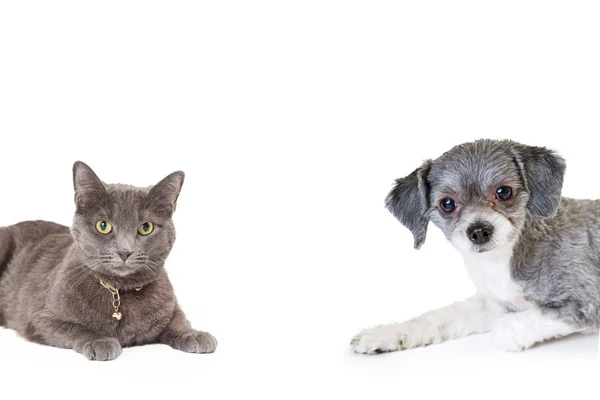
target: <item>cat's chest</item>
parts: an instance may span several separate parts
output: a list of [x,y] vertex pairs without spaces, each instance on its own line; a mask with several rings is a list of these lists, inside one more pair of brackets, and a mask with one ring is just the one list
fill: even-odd
[[142,288],[139,292],[130,291],[126,292],[120,292],[118,297],[106,291],[95,291],[88,296],[86,302],[79,303],[77,307],[71,310],[73,319],[78,319],[91,330],[103,336],[113,337],[118,339],[123,346],[127,346],[151,342],[161,333],[171,320],[175,307],[175,300],[173,296],[150,289],[146,290]]
[[485,253],[464,255],[465,266],[470,277],[476,286],[479,293],[486,295],[500,301],[517,310],[523,310],[531,307],[531,304],[524,298],[521,286],[516,283],[512,278],[510,264],[512,253],[512,248],[504,248]]
[[168,324],[172,316],[175,305],[174,299],[170,297],[162,297],[150,291],[146,292],[142,289],[139,293],[126,293],[121,296],[120,303],[117,316],[115,316],[115,309],[110,308],[106,318],[110,317],[110,324],[114,327],[116,337],[118,337],[124,345],[135,344],[140,344],[146,341],[146,338],[153,338],[161,332]]

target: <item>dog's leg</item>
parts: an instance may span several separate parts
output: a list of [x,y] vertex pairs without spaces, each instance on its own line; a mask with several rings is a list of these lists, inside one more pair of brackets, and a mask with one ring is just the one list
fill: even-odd
[[544,314],[538,307],[524,311],[506,314],[492,329],[492,338],[497,347],[503,350],[510,351],[520,351],[528,348],[537,343],[550,339],[565,336],[580,331],[584,331],[585,328],[579,329],[560,320],[548,314]]
[[428,312],[418,317],[403,323],[387,325],[380,325],[363,331],[353,338],[351,345],[355,352],[360,353],[375,354],[424,346],[466,336],[471,334],[489,332],[505,312],[505,307],[491,299],[479,295],[475,296],[440,309]]

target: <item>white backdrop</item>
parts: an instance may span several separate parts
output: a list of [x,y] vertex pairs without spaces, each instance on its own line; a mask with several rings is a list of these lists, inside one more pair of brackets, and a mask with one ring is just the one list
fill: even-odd
[[483,137],[506,138],[559,150],[569,163],[563,193],[569,197],[600,198],[597,170],[600,97],[600,8],[597,2],[444,2],[352,1],[223,1],[213,2],[29,2],[0,2],[0,226],[36,218],[69,224],[74,212],[71,167],[75,160],[86,161],[104,181],[149,186],[177,168],[187,173],[175,216],[178,238],[167,267],[183,307],[196,328],[211,331],[220,342],[214,355],[188,355],[160,345],[128,349],[115,362],[93,363],[75,352],[30,344],[9,330],[0,330],[0,391],[5,395],[61,393],[65,397],[107,398],[115,395],[157,398],[172,395],[206,399],[239,398],[420,398],[459,394],[464,398],[590,394],[598,380],[598,338],[580,336],[544,345],[518,355],[497,352],[486,334],[417,350],[371,357],[352,354],[347,343],[357,331],[372,324],[400,321],[470,295],[473,289],[458,255],[433,226],[421,251],[412,250],[412,236],[383,208],[383,200],[395,178],[408,174],[426,158],[435,157],[456,144]]

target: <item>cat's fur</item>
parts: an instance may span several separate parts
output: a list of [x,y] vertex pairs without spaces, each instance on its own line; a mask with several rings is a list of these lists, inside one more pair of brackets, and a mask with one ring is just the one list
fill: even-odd
[[[172,216],[184,178],[183,172],[172,173],[152,188],[140,188],[117,184],[104,184],[86,164],[77,161],[73,168],[76,210],[72,228],[45,221],[31,221],[0,228],[0,326],[11,328],[30,340],[35,342],[74,350],[93,360],[110,360],[119,356],[123,347],[155,343],[163,343],[183,351],[197,353],[209,353],[215,350],[217,343],[213,336],[208,333],[193,330],[179,307],[163,265],[176,239]],[[100,279],[120,290],[122,319],[118,321],[112,318],[112,294],[100,284]],[[104,236],[96,230],[96,221],[109,221],[112,225],[112,231]],[[142,237],[136,229],[149,220],[155,227],[151,234]],[[131,254],[124,262],[118,252]]]

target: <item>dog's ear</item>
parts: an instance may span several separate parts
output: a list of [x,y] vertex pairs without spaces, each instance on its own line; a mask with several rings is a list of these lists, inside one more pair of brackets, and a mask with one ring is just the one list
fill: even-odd
[[526,189],[530,195],[528,206],[529,211],[535,216],[543,218],[554,216],[560,203],[563,179],[566,168],[566,163],[564,159],[553,151],[540,147],[530,146],[515,144],[514,157],[516,163],[521,173],[524,184]]
[[427,176],[431,166],[431,161],[429,160],[406,177],[396,180],[396,185],[386,197],[385,204],[388,210],[404,225],[411,231],[414,237],[414,248],[419,249],[425,241],[429,218],[427,212],[429,206]]

